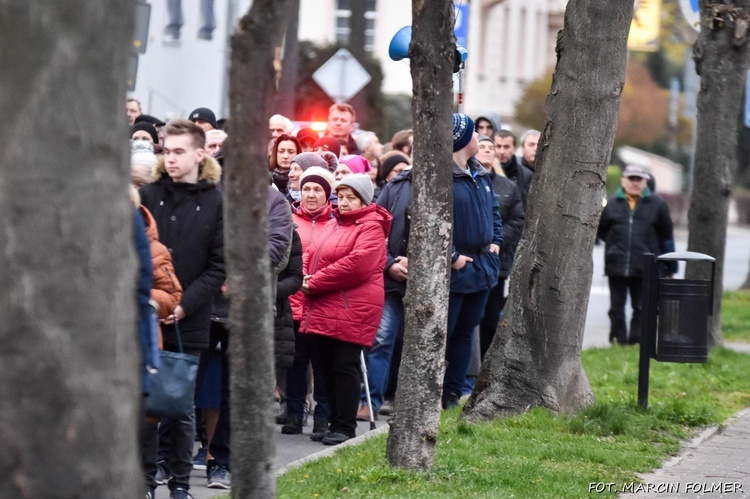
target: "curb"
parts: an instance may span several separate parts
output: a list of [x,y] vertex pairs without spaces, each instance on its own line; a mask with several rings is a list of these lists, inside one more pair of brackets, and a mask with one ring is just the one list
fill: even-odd
[[738,412],[731,416],[721,424],[707,428],[695,437],[680,446],[681,447],[678,455],[674,456],[663,463],[660,467],[645,473],[638,473],[637,476],[642,479],[647,475],[650,475],[658,471],[666,470],[678,464],[683,460],[690,455],[690,451],[695,449],[703,443],[721,431],[726,427],[734,423],[738,420],[750,414],[750,408],[746,408]]
[[319,452],[314,453],[292,462],[281,468],[276,471],[276,477],[280,476],[293,469],[300,467],[305,464],[324,458],[333,456],[338,450],[345,447],[358,445],[367,440],[378,436],[382,434],[388,433],[390,424],[386,424],[378,428],[368,431],[363,434],[338,445],[329,447]]

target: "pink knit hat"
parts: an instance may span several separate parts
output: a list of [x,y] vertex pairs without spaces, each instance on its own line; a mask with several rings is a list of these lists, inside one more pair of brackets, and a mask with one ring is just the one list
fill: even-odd
[[372,169],[370,164],[368,160],[362,156],[354,155],[346,155],[339,159],[339,164],[345,164],[351,169],[353,173],[364,173],[368,172]]

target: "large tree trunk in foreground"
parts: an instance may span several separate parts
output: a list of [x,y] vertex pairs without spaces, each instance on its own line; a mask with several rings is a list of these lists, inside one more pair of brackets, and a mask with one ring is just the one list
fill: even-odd
[[506,318],[499,325],[496,338],[487,355],[474,392],[464,410],[464,416],[470,420],[480,420],[523,411],[530,406],[541,406],[557,411],[570,411],[592,402],[593,396],[580,360],[587,307],[593,268],[591,255],[601,211],[607,166],[614,140],[620,98],[625,76],[626,42],[634,3],[621,0],[570,0],[565,11],[565,25],[557,37],[558,60],[550,94],[546,102],[547,121],[540,141],[535,175],[531,189],[524,233],[516,254],[511,277],[510,297],[506,307]]
[[27,498],[50,497],[141,497],[144,485],[139,465],[138,435],[141,401],[140,366],[137,345],[133,208],[128,199],[128,149],[124,104],[127,62],[133,31],[133,2],[91,0],[72,3],[31,0],[0,0],[0,112],[4,121],[0,131],[0,251],[0,435],[0,497]]
[[451,225],[453,184],[452,161],[452,73],[455,45],[453,30],[453,2],[449,0],[433,0],[429,2],[413,1],[413,37],[409,52],[413,82],[414,158],[412,215],[408,254],[410,275],[405,300],[405,337],[396,398],[397,410],[392,420],[387,445],[387,456],[391,465],[411,469],[429,470],[433,464],[441,410],[440,402],[445,365],[445,355],[452,229]]
[[[750,0],[732,2],[740,7],[729,6],[718,0],[701,1],[701,31],[694,45],[694,60],[702,81],[697,102],[698,111],[696,127],[699,132],[696,147],[690,207],[688,213],[688,250],[706,254],[716,258],[714,313],[710,323],[709,344],[714,346],[723,344],[721,326],[721,301],[723,289],[723,273],[729,203],[733,175],[737,167],[737,112],[741,105],[746,74],[750,57],[747,40],[750,15]],[[687,279],[710,278],[710,265],[690,264],[685,271]]]
[[230,311],[231,421],[232,437],[231,445],[232,497],[275,498],[276,488],[274,468],[275,446],[275,429],[272,413],[272,396],[274,385],[273,328],[273,299],[276,283],[273,278],[268,253],[268,187],[270,182],[267,159],[267,121],[274,92],[274,48],[280,44],[289,12],[289,0],[255,0],[248,14],[241,19],[232,39],[232,62],[230,76],[230,126],[227,141],[225,187],[226,246],[231,304]]

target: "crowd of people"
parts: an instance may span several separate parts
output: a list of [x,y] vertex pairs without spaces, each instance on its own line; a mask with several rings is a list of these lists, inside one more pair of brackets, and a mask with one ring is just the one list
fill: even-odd
[[[404,327],[404,297],[409,279],[409,240],[412,192],[412,161],[413,131],[400,130],[384,145],[373,132],[357,131],[355,110],[348,104],[335,104],[330,107],[326,132],[296,127],[290,119],[276,114],[269,119],[268,178],[269,257],[277,280],[274,331],[276,421],[283,435],[301,435],[313,415],[309,438],[325,445],[337,445],[356,436],[357,421],[387,416],[399,407],[395,397]],[[231,487],[229,410],[228,305],[224,251],[222,183],[223,143],[232,130],[208,108],[197,108],[185,118],[166,122],[142,113],[140,103],[131,97],[125,105],[130,122],[132,191],[137,217],[136,230],[146,233],[152,259],[141,267],[153,275],[139,304],[151,302],[158,317],[158,337],[144,343],[144,366],[148,367],[155,345],[167,351],[183,350],[200,358],[195,391],[195,413],[185,420],[144,417],[141,435],[148,498],[159,484],[168,484],[171,498],[188,499],[192,469],[206,469],[208,488]],[[450,409],[471,391],[482,360],[491,344],[507,298],[506,284],[521,235],[540,133],[529,129],[518,142],[514,133],[501,127],[500,118],[491,112],[473,119],[462,113],[453,114],[453,241],[442,406]],[[664,205],[622,180],[628,197],[599,233],[610,245],[623,208],[638,213],[639,201],[659,220],[657,239],[666,249],[672,228],[663,217]],[[624,318],[618,317],[613,341],[625,341]],[[632,280],[618,283],[618,300],[622,298]],[[623,179],[648,176],[645,172],[628,170]],[[196,437],[202,444],[196,456],[192,453]],[[144,368],[144,391],[148,393],[148,370]],[[361,363],[367,367],[364,381]]]

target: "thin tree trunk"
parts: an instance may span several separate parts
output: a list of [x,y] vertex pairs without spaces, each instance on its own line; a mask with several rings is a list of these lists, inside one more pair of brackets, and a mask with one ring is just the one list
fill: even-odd
[[272,110],[273,114],[280,114],[291,119],[295,119],[294,112],[296,104],[296,88],[298,79],[299,57],[299,43],[298,36],[300,0],[289,0],[290,17],[283,43],[284,51],[282,65],[282,70],[277,92],[274,96],[274,105]]
[[398,408],[392,420],[387,445],[387,457],[392,465],[408,469],[429,470],[433,464],[441,410],[440,401],[445,365],[444,361],[446,338],[452,229],[451,225],[453,193],[452,150],[452,73],[455,45],[453,30],[453,2],[449,0],[432,0],[428,2],[414,0],[413,5],[413,37],[409,51],[413,81],[414,159],[412,217],[409,240],[410,277],[405,302],[405,337],[397,392]]
[[613,144],[621,93],[625,79],[626,43],[634,3],[621,0],[570,0],[565,11],[565,25],[558,35],[556,48],[558,59],[551,90],[546,103],[547,121],[540,141],[535,174],[530,193],[526,224],[513,267],[509,300],[505,308],[507,316],[499,325],[496,338],[487,354],[473,394],[464,410],[464,416],[471,422],[523,411],[530,406],[541,406],[557,411],[570,411],[592,402],[593,396],[580,360],[587,307],[593,269],[591,256],[600,215],[608,162]]
[[[723,290],[723,273],[729,203],[733,175],[737,167],[737,111],[742,99],[746,74],[750,60],[747,39],[750,16],[750,0],[733,2],[738,8],[716,0],[702,0],[701,5],[701,31],[694,45],[694,57],[697,72],[702,77],[697,103],[698,111],[696,127],[699,131],[696,147],[690,208],[688,212],[688,250],[706,254],[716,258],[714,311],[710,323],[709,345],[716,346],[723,344],[721,325],[721,302]],[[709,265],[689,264],[686,270],[686,279],[709,279]]]
[[267,159],[266,125],[274,91],[274,50],[280,43],[289,15],[289,0],[254,0],[249,13],[241,19],[232,39],[232,62],[230,74],[230,118],[225,181],[226,253],[231,301],[230,314],[231,418],[232,438],[231,445],[232,497],[275,498],[276,488],[274,471],[275,431],[272,415],[272,396],[274,384],[273,331],[273,298],[276,284],[272,276],[268,251],[268,187],[270,183]]
[[0,138],[4,145],[0,154],[0,321],[0,397],[0,497],[142,497],[144,484],[139,465],[138,426],[141,416],[140,364],[137,346],[133,209],[126,192],[129,181],[127,127],[124,105],[127,63],[133,34],[134,2],[91,0],[72,3],[31,0],[0,0],[0,112],[4,118]]

